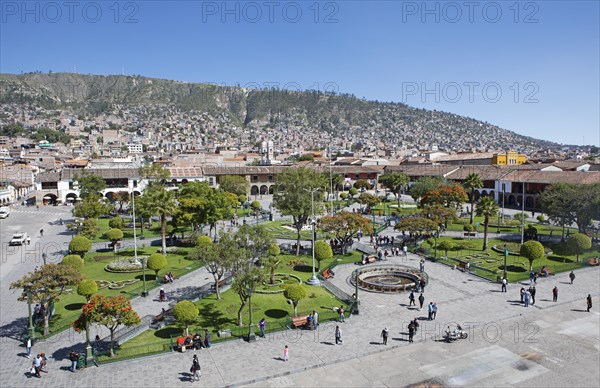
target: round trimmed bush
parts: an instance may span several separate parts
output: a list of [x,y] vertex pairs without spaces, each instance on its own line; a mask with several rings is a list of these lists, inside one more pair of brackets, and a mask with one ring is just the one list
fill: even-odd
[[91,241],[87,238],[83,236],[75,236],[69,244],[69,250],[74,253],[83,256],[87,252],[91,250],[92,246]]
[[211,238],[208,236],[202,235],[204,236],[199,236],[197,239],[197,243],[195,244],[199,247],[202,247],[207,248],[211,246],[212,246],[213,242]]
[[147,268],[151,270],[155,271],[155,275],[158,276],[158,272],[167,267],[167,260],[165,256],[159,253],[155,253],[150,256],[147,262]]
[[109,221],[109,227],[115,229],[123,229],[125,225],[125,223],[124,219],[119,216],[118,216],[111,218]]
[[91,279],[84,279],[78,284],[77,289],[77,294],[85,297],[87,302],[88,301],[90,300],[91,296],[98,292],[98,285],[96,281]]
[[83,270],[84,266],[84,261],[79,255],[73,254],[72,255],[68,255],[64,257],[60,264],[63,265],[67,265],[79,271]]

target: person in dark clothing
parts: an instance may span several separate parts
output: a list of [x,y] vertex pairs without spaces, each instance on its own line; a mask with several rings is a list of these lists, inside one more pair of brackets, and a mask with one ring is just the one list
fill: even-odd
[[415,331],[414,324],[413,326],[412,322],[410,323],[408,327],[409,333],[409,343],[412,343]]
[[421,310],[423,307],[425,299],[423,293],[421,293],[418,299],[420,304],[420,306],[419,310]]
[[588,294],[587,299],[587,312],[591,312],[590,311],[592,307],[592,299],[591,294]]
[[409,306],[414,306],[412,305],[416,306],[414,293],[412,290],[409,295]]
[[558,288],[555,286],[552,291],[553,293],[553,302],[557,302],[558,294]]
[[389,332],[386,326],[382,331],[381,335],[382,339],[382,341],[383,345],[387,345],[387,343]]

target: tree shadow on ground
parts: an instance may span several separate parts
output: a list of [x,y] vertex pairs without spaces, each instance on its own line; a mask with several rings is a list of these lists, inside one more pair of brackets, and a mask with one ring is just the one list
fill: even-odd
[[179,327],[164,327],[164,328],[157,330],[154,334],[155,337],[163,339],[168,339],[172,337],[170,336],[180,336],[183,330]]
[[547,258],[549,262],[550,261],[561,263],[573,263],[574,261],[573,259],[565,258],[566,257],[552,256],[548,256]]
[[[158,278],[154,273],[146,273],[145,278],[146,276],[146,282],[153,281],[153,282],[157,281],[157,277]],[[144,275],[142,274],[140,274],[134,277],[136,278],[134,279],[138,279],[139,281],[143,281]]]
[[66,305],[64,308],[69,311],[74,311],[81,310],[81,309],[84,304],[85,303],[73,303]]
[[[515,265],[507,265],[506,270],[509,272],[514,272],[518,273],[527,272],[527,269],[523,267]],[[503,265],[499,266],[498,267],[499,270],[503,270]]]
[[28,317],[21,317],[23,318],[18,318],[11,322],[4,324],[0,327],[0,337],[11,338],[17,340],[22,340],[22,336],[26,333],[26,329],[28,324]]
[[312,272],[312,267],[307,265],[298,265],[293,267],[294,270],[299,272],[310,273]]
[[226,316],[220,311],[216,308],[214,303],[211,303],[204,305],[200,313],[200,318],[199,322],[201,327],[223,327],[229,324],[235,324],[236,321]]
[[275,319],[281,319],[288,315],[287,311],[280,309],[268,309],[270,310],[266,310],[264,313],[267,317]]
[[[54,361],[58,361],[69,360],[69,355],[72,350],[81,354],[85,354],[85,343],[73,341],[69,346],[61,348],[56,350],[52,353],[52,357]],[[73,337],[68,339],[73,340]]]

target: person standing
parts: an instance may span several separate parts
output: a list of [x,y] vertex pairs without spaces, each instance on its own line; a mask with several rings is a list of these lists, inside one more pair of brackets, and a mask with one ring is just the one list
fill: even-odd
[[415,307],[416,305],[415,300],[415,296],[413,291],[411,290],[410,294],[409,295],[409,307],[414,305]]
[[41,378],[41,374],[40,373],[42,365],[42,358],[39,353],[34,359],[32,365],[32,367],[34,371],[34,375],[39,378]]
[[532,271],[530,271],[529,277],[530,285],[532,285],[534,280],[534,272]]
[[507,281],[505,277],[503,277],[501,281],[502,287],[502,292],[507,292],[506,285],[507,287]]
[[424,303],[425,299],[423,293],[421,292],[419,297],[418,299],[420,303],[419,311],[422,310]]
[[570,280],[570,284],[573,284],[573,282],[575,279],[575,275],[573,271],[571,271],[569,275]]
[[414,333],[416,334],[418,330],[419,326],[418,320],[417,318],[413,318],[415,319],[410,323],[413,325]]
[[432,320],[435,320],[436,318],[437,311],[438,307],[436,302],[433,302],[432,309]]
[[265,338],[265,334],[266,322],[265,318],[262,318],[259,322],[259,326],[261,333],[261,337],[264,338]]
[[387,343],[389,332],[386,326],[382,331],[381,334],[382,339],[382,343],[383,345],[387,345]]
[[211,345],[210,338],[211,340],[210,332],[207,330],[205,330],[204,345],[206,348],[210,348],[211,346]]
[[426,291],[425,290],[426,283],[424,279],[421,279],[419,283],[421,291],[422,292]]
[[336,345],[338,344],[342,344],[342,335],[341,330],[339,326],[340,325],[337,325],[335,331],[335,341]]
[[530,288],[531,300],[531,304],[534,305],[535,303],[536,288],[535,285]]
[[524,300],[525,290],[523,286],[520,290],[520,295],[521,303],[524,303]]
[[284,363],[285,362],[289,361],[289,350],[288,345],[285,345],[283,355],[284,353],[283,361],[284,359]]
[[30,359],[31,358],[31,354],[32,342],[31,337],[27,336],[29,337],[26,337],[25,344],[27,354],[26,357]]
[[201,373],[201,369],[197,355],[194,355],[192,365],[190,369],[191,374],[192,374],[191,378],[191,382],[198,381],[200,380]]
[[557,302],[558,294],[558,290],[557,286],[555,286],[552,291],[553,295],[553,302]]
[[587,299],[587,312],[591,312],[590,311],[592,307],[592,299],[591,294],[588,294]]
[[425,263],[424,259],[421,259],[420,262],[420,271],[423,272],[424,272],[424,267]]
[[338,310],[340,322],[343,323],[345,322],[344,309],[343,304]]
[[402,250],[403,250],[403,254],[406,258],[408,250],[408,249],[406,245],[403,245]]
[[428,306],[428,320],[430,321],[432,320],[433,310],[433,302],[430,302]]
[[416,330],[412,321],[408,326],[409,340],[408,342],[411,343],[413,342],[413,338]]
[[524,301],[525,307],[528,307],[530,303],[530,298],[531,296],[529,290],[525,290],[524,295]]

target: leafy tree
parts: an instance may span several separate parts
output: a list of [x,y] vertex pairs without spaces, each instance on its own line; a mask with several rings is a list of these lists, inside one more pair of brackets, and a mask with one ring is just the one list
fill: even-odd
[[78,284],[77,289],[77,294],[82,296],[86,298],[86,303],[89,303],[91,296],[98,292],[98,285],[95,280],[91,279],[84,279]]
[[117,329],[122,325],[126,327],[134,326],[141,323],[140,317],[133,309],[129,300],[122,296],[105,296],[100,294],[96,294],[91,298],[90,302],[83,306],[83,311],[79,318],[72,324],[76,331],[80,332],[86,328],[86,322],[90,323],[95,323],[106,327],[110,333],[110,356],[114,358],[114,335]]
[[353,185],[353,187],[360,191],[364,190],[368,190],[371,189],[372,186],[367,180],[363,179],[358,179]]
[[362,204],[367,206],[370,209],[380,203],[380,199],[376,196],[368,193],[361,193],[358,199],[358,202]]
[[236,246],[232,233],[228,232],[221,235],[219,241],[215,243],[207,236],[200,236],[196,247],[189,254],[190,259],[200,261],[213,276],[215,287],[216,296],[219,301],[221,298],[220,293],[219,282],[224,276],[226,272],[233,264],[235,259],[240,253]]
[[550,220],[562,227],[561,240],[564,241],[565,231],[565,226],[575,222],[575,204],[573,200],[576,194],[572,185],[565,183],[557,183],[549,186],[541,193],[540,200],[543,212],[547,214]]
[[443,250],[445,252],[445,256],[448,257],[448,251],[456,249],[456,244],[453,242],[449,240],[443,240],[437,245],[437,249]]
[[470,224],[473,224],[474,208],[474,194],[476,189],[483,187],[483,183],[481,177],[476,173],[470,173],[466,178],[463,183],[463,187],[468,191],[470,207]]
[[333,252],[331,246],[326,242],[321,240],[315,242],[315,260],[317,260],[318,264],[318,272],[320,272],[321,265],[321,261],[331,259],[333,256]]
[[538,230],[533,224],[529,224],[525,230],[524,233],[527,237],[528,239],[537,240]]
[[258,220],[258,216],[260,212],[261,208],[261,205],[259,201],[255,200],[256,201],[252,201],[251,206],[252,210],[253,209],[256,219]]
[[427,193],[427,192],[441,188],[445,185],[443,178],[439,177],[432,177],[426,176],[418,179],[410,188],[410,192],[413,199],[417,201]]
[[426,205],[422,210],[422,214],[428,218],[435,222],[440,226],[447,227],[449,221],[453,221],[457,218],[455,210],[438,204],[433,205]]
[[246,202],[247,200],[247,196],[244,194],[240,195],[238,195],[238,201],[242,204]]
[[101,192],[107,188],[106,181],[102,177],[84,172],[84,173],[75,176],[74,180],[78,182],[80,194],[80,197],[84,200],[91,197],[96,198],[96,199],[102,196]]
[[80,272],[83,270],[84,266],[84,261],[79,255],[75,254],[70,254],[72,255],[66,255],[62,260],[59,265],[66,265],[70,266]]
[[167,217],[173,215],[177,207],[177,203],[172,192],[166,190],[163,186],[157,185],[149,185],[146,189],[143,197],[147,196],[148,204],[151,213],[159,216],[161,224],[162,250],[163,255],[166,255],[166,235]]
[[521,245],[520,250],[520,255],[528,259],[530,263],[530,271],[533,271],[533,261],[541,259],[544,257],[545,253],[543,245],[537,241],[527,241]]
[[90,195],[81,201],[76,203],[72,213],[76,217],[88,219],[94,219],[105,215],[110,213],[111,209],[109,205],[105,203],[105,199],[101,197],[94,195]]
[[69,251],[74,253],[82,257],[92,248],[92,244],[90,240],[83,236],[75,236],[69,244]]
[[77,284],[83,279],[80,272],[68,265],[47,264],[43,266],[37,271],[29,273],[19,280],[11,283],[10,289],[21,289],[24,291],[18,299],[20,301],[27,301],[29,292],[31,303],[36,303],[41,306],[43,313],[44,327],[43,332],[44,336],[49,334],[49,317],[53,305],[59,301],[66,287]]
[[600,219],[600,183],[594,184],[578,184],[574,186],[575,196],[573,199],[575,203],[574,208],[574,217],[580,233],[586,233],[592,223],[592,219]]
[[189,182],[180,190],[178,199],[179,201],[179,206],[176,212],[177,218],[180,218],[180,213],[183,214],[188,223],[192,224],[195,232],[197,225],[204,224],[210,225],[209,235],[214,228],[216,234],[216,225],[219,220],[224,219],[229,212],[232,204],[224,192],[220,190],[216,190],[208,185],[208,182]]
[[354,188],[356,187],[351,187],[348,191],[349,195],[353,197],[357,195],[358,193],[358,189]]
[[261,260],[268,255],[268,250],[271,245],[277,243],[272,235],[264,226],[260,225],[251,226],[247,225],[242,225],[238,230],[233,237],[237,247],[241,250],[239,256],[244,258],[242,259],[246,261],[253,260]]
[[147,179],[153,183],[158,183],[162,185],[170,178],[170,171],[162,165],[158,163],[151,164],[147,164],[139,168],[139,173],[143,178]]
[[333,216],[326,216],[321,218],[318,224],[320,229],[327,233],[331,233],[335,235],[335,238],[341,241],[342,249],[342,253],[345,254],[347,249],[351,242],[354,235],[359,231],[366,235],[373,234],[373,227],[370,221],[366,218],[359,214],[345,211],[341,211]]
[[124,219],[119,216],[118,216],[111,218],[109,221],[109,227],[115,229],[123,229],[125,225],[125,223]]
[[189,335],[189,323],[193,321],[197,318],[199,314],[199,310],[197,306],[192,302],[187,300],[183,300],[178,302],[173,309],[173,314],[176,320],[177,321],[185,325],[185,336]]
[[579,262],[579,255],[583,253],[592,247],[592,242],[590,238],[586,235],[582,233],[577,233],[570,235],[566,242],[566,245],[569,251],[576,254],[577,258],[577,262]]
[[237,314],[237,320],[238,326],[243,326],[242,312],[248,301],[249,297],[248,289],[255,290],[260,285],[263,279],[264,275],[262,271],[249,263],[245,263],[245,265],[236,265],[237,269],[236,270],[234,279],[232,283],[232,290],[240,297],[240,307]]
[[153,253],[148,259],[146,265],[148,269],[154,271],[155,273],[155,278],[158,279],[158,273],[162,270],[167,267],[168,263],[166,258],[163,254],[157,253]]
[[291,300],[293,305],[294,311],[294,316],[297,316],[297,306],[300,300],[306,298],[307,294],[306,290],[303,286],[298,284],[294,284],[287,287],[284,291],[284,297],[289,300]]
[[98,227],[96,218],[88,218],[82,220],[80,225],[78,234],[85,237],[89,239],[95,239],[99,231],[99,227]]
[[454,207],[458,208],[460,205],[468,200],[467,194],[460,185],[455,184],[428,191],[425,195],[421,197],[420,205],[422,206],[439,204],[447,207]]
[[[315,176],[314,171],[303,167],[287,169],[280,174],[277,181],[273,197],[273,206],[280,211],[283,216],[292,216],[294,225],[297,231],[297,248],[296,255],[299,255],[301,231],[303,227],[307,222],[313,211],[313,190],[327,186],[320,175]],[[314,195],[314,214],[321,214],[323,206],[320,200],[322,196]]]
[[488,230],[490,218],[498,216],[499,207],[493,198],[487,197],[481,197],[476,204],[476,212],[479,217],[484,216],[484,234],[483,251],[486,251],[488,246]]
[[409,181],[408,176],[401,172],[393,172],[389,173],[385,173],[379,178],[379,182],[386,188],[395,194],[397,198],[399,207],[401,202],[401,194],[404,189]]
[[340,192],[340,197],[342,200],[346,200],[348,198],[349,194],[346,192],[342,192],[341,194]]
[[281,262],[282,258],[280,255],[280,249],[277,244],[273,243],[274,244],[270,244],[267,250],[267,255],[261,260],[261,264],[269,271],[270,277],[269,281],[271,285],[275,284],[275,271]]
[[406,231],[412,234],[419,236],[423,234],[428,234],[436,230],[438,226],[435,222],[429,219],[422,216],[418,216],[414,217],[406,217],[399,220],[393,228],[400,231]]
[[298,160],[299,162],[306,161],[313,161],[314,159],[314,155],[312,154],[304,154],[300,156],[299,156]]
[[122,240],[123,238],[123,233],[121,229],[118,229],[114,228],[109,230],[105,233],[105,237],[112,243],[115,254],[117,250],[117,242]]
[[136,195],[134,201],[135,202],[136,228],[137,228],[139,224],[140,229],[140,237],[144,238],[144,220],[149,220],[153,214],[153,210],[150,196],[140,195]]
[[239,196],[247,194],[249,189],[249,184],[245,177],[236,175],[224,175],[219,178],[219,186],[223,191],[233,193]]
[[463,230],[468,233],[472,233],[475,229],[475,227],[471,224],[467,224],[463,226]]

